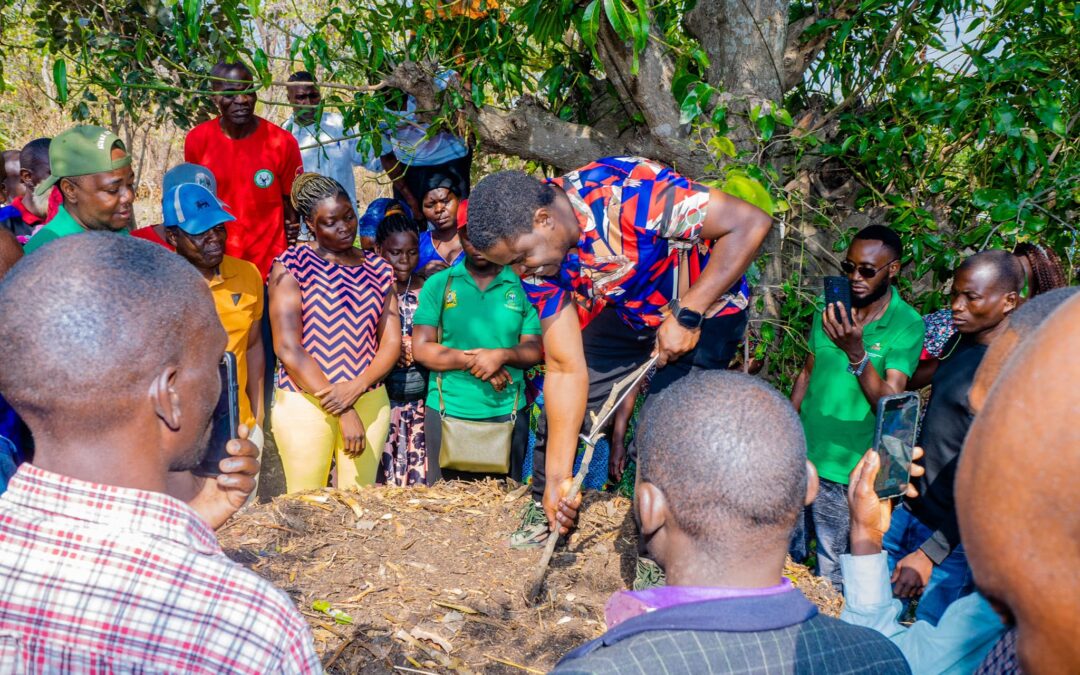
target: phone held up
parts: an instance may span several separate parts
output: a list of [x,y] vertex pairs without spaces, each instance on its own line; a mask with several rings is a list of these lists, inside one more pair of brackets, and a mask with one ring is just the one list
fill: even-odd
[[904,493],[910,481],[910,468],[917,436],[920,406],[919,395],[912,391],[880,398],[878,405],[875,436],[873,446],[879,457],[879,470],[875,483],[875,490],[879,498],[884,499],[900,496]]
[[[850,280],[845,276],[825,276],[823,282],[826,306],[825,311],[831,305],[835,303],[840,303],[842,307],[841,311],[847,318],[849,322],[852,321],[851,306],[851,287]],[[838,316],[837,319],[843,320],[843,316]]]
[[229,441],[238,437],[239,415],[239,389],[237,375],[236,356],[226,351],[219,366],[219,375],[221,382],[221,393],[212,415],[210,436],[206,453],[201,463],[193,472],[197,475],[211,477],[218,476],[221,472],[219,465],[221,461],[229,457],[226,446]]

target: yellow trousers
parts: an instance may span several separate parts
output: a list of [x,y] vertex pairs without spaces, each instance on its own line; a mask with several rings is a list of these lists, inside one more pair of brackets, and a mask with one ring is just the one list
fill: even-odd
[[336,459],[336,485],[341,488],[373,484],[389,430],[390,406],[385,387],[380,386],[360,397],[354,406],[365,428],[365,449],[359,457],[351,458],[345,455],[343,438],[340,430],[338,418],[324,411],[315,397],[307,394],[276,389],[274,405],[271,416],[271,426],[284,469],[287,492],[291,493],[326,486],[332,459]]

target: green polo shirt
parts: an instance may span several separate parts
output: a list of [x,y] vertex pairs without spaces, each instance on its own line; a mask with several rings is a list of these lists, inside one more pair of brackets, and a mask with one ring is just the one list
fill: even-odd
[[[814,357],[814,365],[800,412],[806,435],[809,460],[814,463],[821,478],[847,485],[850,472],[873,442],[876,413],[871,407],[855,376],[848,372],[849,360],[846,354],[831,341],[823,329],[821,313],[815,315],[808,346]],[[922,349],[925,329],[922,317],[892,288],[890,303],[882,317],[864,328],[863,339],[864,346],[876,371],[884,378],[887,370],[898,370],[909,376],[915,371]]]
[[[24,253],[29,254],[46,244],[54,240],[88,231],[83,227],[69,214],[64,206],[60,206],[55,216],[40,230],[29,239],[24,247]],[[120,234],[129,235],[127,230],[123,230]]]
[[[420,292],[418,307],[414,316],[414,325],[438,326],[440,303],[442,307],[443,346],[454,349],[511,348],[519,344],[521,335],[541,335],[541,327],[536,311],[528,300],[519,279],[508,267],[504,267],[484,291],[480,291],[464,264],[458,264],[438,273],[427,280]],[[516,396],[519,409],[524,406],[524,379],[521,369],[506,367],[515,383],[498,393],[491,385],[464,371],[442,372],[442,387],[447,415],[466,419],[482,419],[511,414]],[[436,386],[437,373],[431,372],[429,382],[428,406],[439,410],[439,396]],[[448,274],[451,280],[447,290]]]

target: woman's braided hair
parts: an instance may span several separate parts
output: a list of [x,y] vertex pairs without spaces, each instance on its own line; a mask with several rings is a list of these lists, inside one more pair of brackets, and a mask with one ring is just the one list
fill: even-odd
[[295,179],[290,196],[290,201],[300,217],[310,224],[312,215],[317,205],[325,199],[343,196],[347,201],[351,201],[347,192],[336,180],[313,172],[305,172]]
[[377,226],[375,239],[377,245],[381,246],[392,236],[399,233],[411,233],[419,238],[419,228],[414,220],[406,216],[405,212],[399,205],[394,205],[388,208],[383,218]]
[[1067,280],[1059,257],[1053,249],[1037,244],[1024,242],[1016,245],[1013,251],[1014,256],[1026,258],[1032,270],[1032,279],[1030,280],[1029,297],[1033,297],[1051,290],[1067,286]]

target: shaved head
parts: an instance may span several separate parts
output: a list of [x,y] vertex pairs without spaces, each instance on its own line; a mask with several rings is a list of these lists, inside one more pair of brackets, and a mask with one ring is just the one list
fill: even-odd
[[803,506],[807,487],[806,445],[802,425],[790,401],[761,379],[729,371],[700,371],[684,376],[676,384],[649,398],[642,414],[638,443],[641,449],[640,480],[657,485],[664,493],[679,526],[697,540],[721,542],[735,529],[749,534],[764,528],[780,528],[788,536]]
[[966,272],[986,271],[993,280],[994,288],[999,291],[1020,293],[1024,283],[1024,273],[1021,265],[1014,255],[1006,251],[1000,250],[990,250],[977,253],[965,259],[957,269],[957,275]]
[[1018,626],[1018,651],[1024,671],[1034,673],[1080,672],[1080,645],[1077,614],[1080,603],[1080,584],[1076,583],[1080,560],[1080,511],[1075,507],[1080,470],[1080,409],[1074,387],[1080,376],[1076,336],[1080,333],[1080,297],[1073,296],[1017,351],[1004,370],[968,434],[957,472],[956,491],[961,533],[977,585],[986,597]]
[[992,341],[977,371],[968,395],[971,408],[976,414],[980,411],[996,380],[1016,348],[1029,339],[1043,323],[1050,316],[1076,293],[1080,287],[1065,287],[1052,290],[1028,300],[1010,315],[1006,330]]
[[146,405],[150,382],[167,367],[188,364],[192,350],[220,348],[215,331],[222,332],[206,283],[189,263],[161,247],[140,240],[109,233],[85,233],[56,240],[14,266],[0,285],[0,391],[36,434],[53,427],[103,429],[134,414],[137,407]]

